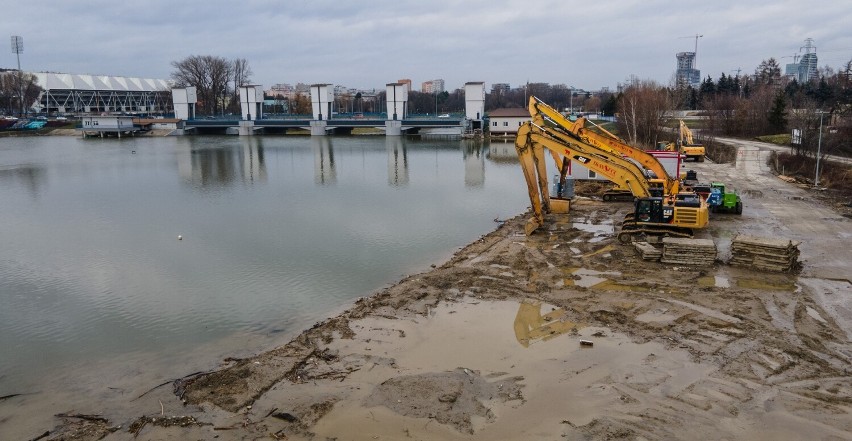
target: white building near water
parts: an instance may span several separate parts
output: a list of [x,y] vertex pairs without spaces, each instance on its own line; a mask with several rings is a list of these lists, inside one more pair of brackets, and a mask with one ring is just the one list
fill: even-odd
[[132,135],[141,130],[134,123],[134,117],[130,116],[108,115],[100,115],[98,116],[82,116],[80,119],[80,128],[77,129],[85,136],[105,136],[105,134],[113,134],[120,137],[124,134]]
[[527,122],[531,121],[531,116],[527,108],[504,108],[502,109],[497,109],[488,113],[489,125],[489,131],[491,136],[511,136],[516,135],[520,126]]

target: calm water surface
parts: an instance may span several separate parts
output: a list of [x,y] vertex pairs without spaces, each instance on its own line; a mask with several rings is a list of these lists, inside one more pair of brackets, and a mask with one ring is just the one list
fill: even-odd
[[458,248],[495,228],[494,218],[513,217],[529,205],[512,144],[486,144],[461,141],[427,141],[383,137],[186,137],[86,140],[75,137],[0,138],[0,395],[50,389],[44,378],[61,378],[60,384],[72,383],[85,374],[98,378],[97,369],[118,368],[124,376],[158,368],[153,377],[173,378],[190,373],[185,354],[201,351],[209,357],[257,350],[286,341],[286,337],[350,305],[353,300],[449,257]]

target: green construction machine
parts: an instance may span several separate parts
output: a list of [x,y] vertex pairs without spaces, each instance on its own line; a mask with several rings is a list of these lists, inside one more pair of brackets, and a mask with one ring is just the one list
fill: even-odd
[[725,184],[718,182],[712,182],[710,186],[710,193],[707,199],[707,201],[709,208],[712,213],[720,213],[718,212],[729,213],[742,214],[743,205],[740,197],[737,193],[730,191],[726,191]]

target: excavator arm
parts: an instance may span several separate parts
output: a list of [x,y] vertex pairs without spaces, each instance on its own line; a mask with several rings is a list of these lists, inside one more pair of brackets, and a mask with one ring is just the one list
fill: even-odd
[[703,162],[705,155],[705,147],[702,145],[694,143],[693,134],[692,132],[682,120],[679,121],[679,140],[681,152],[689,158],[695,159],[696,161]]
[[693,145],[694,141],[693,140],[693,136],[691,131],[681,119],[679,124],[679,131],[681,143],[688,146]]
[[663,179],[664,195],[676,195],[680,190],[680,184],[678,180],[670,176],[662,164],[652,155],[641,149],[635,148],[627,144],[611,133],[601,128],[604,134],[596,132],[585,127],[586,119],[581,117],[575,121],[571,121],[536,97],[532,96],[529,101],[529,110],[533,123],[542,126],[557,128],[556,136],[570,143],[565,137],[577,138],[587,144],[612,153],[617,153],[628,157],[636,161],[642,166],[654,172],[657,177]]
[[549,195],[544,150],[548,150],[556,163],[563,173],[566,160],[577,161],[590,170],[600,174],[623,188],[628,188],[635,197],[650,197],[650,189],[641,169],[633,163],[617,155],[609,154],[579,140],[569,142],[556,135],[553,131],[530,122],[519,127],[515,142],[520,164],[523,170],[533,211],[533,218],[528,221],[525,229],[526,235],[530,234],[543,224],[545,213],[549,211]]

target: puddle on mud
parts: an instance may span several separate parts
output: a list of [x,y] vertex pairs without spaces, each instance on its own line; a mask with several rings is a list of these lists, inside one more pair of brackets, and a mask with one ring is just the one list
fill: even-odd
[[819,312],[808,306],[807,308],[806,306],[806,312],[809,316],[818,321],[824,324],[826,324],[827,323],[825,319],[819,314]]
[[651,290],[649,287],[640,285],[630,285],[618,283],[604,276],[620,277],[622,274],[616,271],[597,271],[584,268],[569,268],[565,270],[570,276],[564,280],[564,286],[576,286],[586,288],[592,288],[601,290],[618,291],[647,292]]
[[596,243],[614,235],[614,227],[610,219],[610,221],[600,224],[596,224],[583,221],[584,222],[572,222],[572,227],[581,231],[593,233],[594,237],[587,242],[592,243]]
[[617,283],[610,280],[606,280],[593,286],[593,288],[599,290],[620,291],[643,292],[649,292],[650,288],[646,286],[636,285],[629,285]]
[[713,276],[707,276],[697,279],[698,286],[703,287],[707,287],[730,288],[730,281],[724,276],[715,275]]
[[751,279],[743,278],[736,281],[737,287],[748,289],[768,290],[794,292],[799,288],[797,284],[789,280],[782,280],[773,278],[757,279]]
[[[676,395],[709,374],[712,368],[692,362],[688,351],[672,350],[656,342],[635,344],[627,336],[599,327],[589,327],[569,320],[567,311],[536,301],[482,301],[439,304],[427,317],[395,318],[370,317],[350,322],[355,338],[336,340],[331,346],[344,357],[348,354],[369,354],[367,366],[351,373],[349,381],[359,387],[347,389],[351,395],[337,403],[311,430],[319,437],[344,437],[348,439],[398,439],[401,432],[414,439],[477,440],[527,440],[531,433],[564,433],[566,420],[578,426],[587,424],[623,404],[623,394],[617,385],[623,383],[650,390],[652,395]],[[473,433],[459,433],[433,419],[411,417],[396,413],[382,405],[366,407],[363,401],[376,387],[392,378],[454,371],[462,367],[500,386],[516,380],[521,387],[521,400],[500,401],[489,396],[478,397],[493,417],[486,421],[481,418],[473,421]],[[581,339],[592,342],[592,346],[581,346]],[[393,363],[379,361],[391,355]]]
[[609,279],[600,276],[613,276],[617,277],[621,275],[621,273],[616,271],[606,272],[597,271],[584,268],[569,268],[565,271],[572,276],[564,280],[565,286],[577,286],[587,288],[609,281]]
[[579,257],[584,258],[585,258],[593,256],[600,254],[608,253],[614,249],[614,245],[608,245]]
[[[538,302],[525,301],[520,304],[514,323],[514,327],[516,339],[522,346],[527,347],[537,340],[546,341],[559,335],[578,330],[586,325],[581,324],[567,320],[567,312],[561,308],[557,308]],[[542,315],[542,309],[551,311]]]
[[668,314],[669,308],[659,308],[637,315],[635,319],[637,321],[648,323],[662,323],[660,324],[668,323],[673,321],[679,317],[678,315]]

